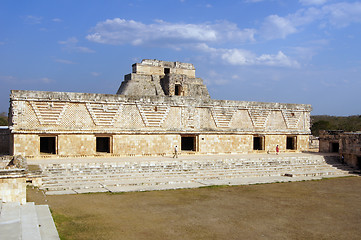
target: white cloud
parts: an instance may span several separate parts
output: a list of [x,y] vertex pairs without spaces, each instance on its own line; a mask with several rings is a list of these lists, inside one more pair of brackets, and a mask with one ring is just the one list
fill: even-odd
[[49,83],[56,82],[54,80],[46,77],[42,78],[41,77],[40,81],[47,84]]
[[263,24],[261,31],[263,36],[268,39],[280,38],[284,38],[288,36],[290,34],[297,32],[297,30],[295,24],[289,19],[275,15],[271,15],[266,18]]
[[352,23],[361,23],[361,2],[348,3],[346,2],[340,2],[342,3],[338,3],[330,5],[324,6],[322,9],[325,14],[327,14],[329,21],[330,24],[337,27],[346,27]]
[[101,73],[97,72],[91,72],[91,74],[92,76],[97,77],[101,75]]
[[35,16],[29,15],[25,16],[24,19],[25,23],[30,24],[40,24],[42,20],[42,17]]
[[55,22],[62,22],[64,20],[57,18],[53,18],[52,21]]
[[326,3],[328,1],[326,0],[299,0],[300,3],[304,5],[322,5]]
[[179,44],[191,44],[205,42],[210,42],[217,43],[229,41],[243,42],[248,41],[253,41],[254,39],[255,29],[246,29],[242,30],[238,28],[236,24],[230,22],[224,21],[213,23],[194,24],[176,23],[170,23],[160,20],[157,21],[151,24],[146,24],[132,20],[128,20],[116,18],[105,20],[107,21],[97,23],[95,27],[92,28],[92,33],[85,37],[90,41],[107,44],[121,45],[121,44],[144,45],[154,45],[172,47],[179,47]]
[[66,64],[75,64],[75,63],[69,60],[61,59],[55,59],[55,62]]
[[281,50],[276,54],[263,54],[258,56],[254,53],[250,51],[242,49],[230,49],[218,48],[220,49],[210,47],[205,44],[201,44],[195,47],[199,50],[208,53],[211,57],[216,58],[220,58],[226,63],[237,66],[243,66],[260,65],[267,66],[290,67],[298,67],[300,66],[298,62],[285,55]]
[[[266,39],[276,39],[278,38],[285,39],[288,35],[296,33],[302,30],[306,25],[316,23],[318,20],[320,26],[346,27],[352,23],[361,23],[361,2],[348,3],[346,2],[341,2],[339,3],[325,5],[318,7],[311,7],[299,10],[292,14],[285,16],[271,15],[266,17],[259,32],[260,35]],[[321,4],[327,1],[308,0],[310,1],[301,1],[305,3]]]
[[94,53],[95,51],[86,47],[80,46],[77,45],[78,41],[77,38],[73,37],[71,37],[64,41],[59,41],[58,43],[65,46],[64,49],[69,50],[67,51],[72,51],[86,53]]

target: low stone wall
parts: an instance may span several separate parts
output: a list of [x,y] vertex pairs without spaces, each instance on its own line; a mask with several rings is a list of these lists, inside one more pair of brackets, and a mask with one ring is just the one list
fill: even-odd
[[[14,176],[9,176],[10,172],[5,170],[0,170],[0,183],[0,199],[4,202],[18,202],[22,204],[26,204],[26,179],[25,175],[22,171],[18,171],[18,172],[19,173]],[[11,170],[13,174],[16,170]]]

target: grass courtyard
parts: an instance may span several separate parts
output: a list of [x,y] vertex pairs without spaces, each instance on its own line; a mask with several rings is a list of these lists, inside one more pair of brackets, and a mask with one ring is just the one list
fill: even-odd
[[106,193],[51,196],[45,196],[40,190],[28,188],[28,201],[32,201],[38,204],[49,204],[61,239],[235,239],[361,239],[361,177],[347,177],[301,182],[266,184],[225,187],[221,186],[204,188],[161,191],[121,193],[116,194]]

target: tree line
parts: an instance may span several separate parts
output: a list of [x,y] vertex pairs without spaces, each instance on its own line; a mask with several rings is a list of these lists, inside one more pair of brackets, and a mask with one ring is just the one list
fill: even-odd
[[313,115],[315,116],[311,116],[311,129],[312,135],[317,136],[319,136],[319,131],[322,130],[343,130],[347,132],[357,131],[361,131],[361,115],[356,115],[344,117],[337,116],[319,115]]
[[8,124],[8,116],[6,112],[1,112],[0,115],[0,126],[7,126]]

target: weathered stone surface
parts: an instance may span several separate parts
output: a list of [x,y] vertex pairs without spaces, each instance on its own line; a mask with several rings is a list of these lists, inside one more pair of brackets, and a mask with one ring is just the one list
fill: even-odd
[[134,72],[126,76],[116,95],[63,92],[48,92],[11,90],[10,123],[11,138],[10,153],[33,157],[45,157],[49,155],[76,156],[90,156],[99,154],[120,155],[155,155],[171,153],[175,145],[180,146],[180,150],[203,153],[216,153],[233,152],[238,153],[274,151],[277,143],[282,151],[300,151],[308,149],[308,137],[309,133],[311,105],[219,100],[210,99],[207,89],[202,80],[195,77],[195,70],[193,64],[152,60],[145,60],[132,66]]
[[333,131],[328,131],[322,130],[324,131],[320,131],[319,142],[319,152],[330,152],[339,153],[340,161],[354,167],[361,169],[361,132],[355,132]]

